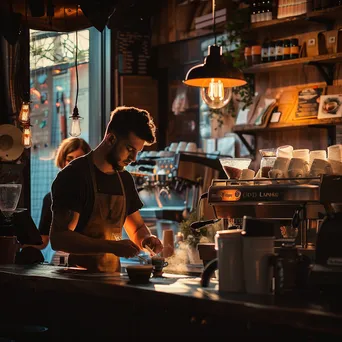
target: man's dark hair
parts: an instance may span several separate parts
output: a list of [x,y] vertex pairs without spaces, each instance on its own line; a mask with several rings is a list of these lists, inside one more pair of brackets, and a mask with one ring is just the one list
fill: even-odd
[[127,137],[129,133],[133,133],[141,139],[144,140],[146,145],[153,145],[156,141],[156,127],[154,123],[153,119],[148,111],[134,107],[119,106],[111,114],[110,120],[107,127],[106,134],[110,133],[114,133],[120,137]]

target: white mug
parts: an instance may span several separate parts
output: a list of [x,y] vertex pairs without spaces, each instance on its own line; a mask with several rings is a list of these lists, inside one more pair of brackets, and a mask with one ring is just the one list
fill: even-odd
[[291,159],[292,158],[277,157],[274,163],[273,168],[269,171],[268,176],[269,174],[269,178],[284,178],[288,177],[288,169]]
[[309,162],[304,159],[298,158],[292,158],[289,164],[288,169],[288,177],[291,178],[300,178],[307,177],[309,173]]

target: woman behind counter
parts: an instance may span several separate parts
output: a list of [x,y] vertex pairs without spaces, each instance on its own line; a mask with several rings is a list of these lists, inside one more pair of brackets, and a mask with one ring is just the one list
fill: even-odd
[[[81,138],[70,137],[62,141],[58,149],[55,160],[55,164],[59,169],[63,169],[66,166],[73,160],[90,152],[91,148],[85,140]],[[43,204],[39,226],[39,231],[43,240],[43,244],[35,247],[41,250],[46,248],[49,242],[49,235],[52,218],[51,203],[52,205],[51,194],[50,192],[45,195],[43,200]],[[59,253],[57,253],[54,258],[55,261],[57,256],[58,258]],[[66,253],[62,253],[63,255]]]

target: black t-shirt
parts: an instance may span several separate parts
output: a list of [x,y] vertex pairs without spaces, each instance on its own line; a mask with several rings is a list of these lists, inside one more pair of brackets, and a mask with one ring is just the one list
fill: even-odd
[[51,197],[51,193],[49,192],[50,193],[46,194],[43,200],[43,204],[41,214],[39,225],[39,231],[41,235],[49,235],[50,231],[50,228],[52,220],[52,213],[51,208],[52,202]]
[[[117,174],[108,175],[102,172],[89,162],[85,155],[74,160],[58,173],[52,185],[51,191],[52,195],[52,210],[59,208],[67,209],[80,213],[79,221],[75,230],[79,232],[83,231],[90,218],[93,209],[94,201],[94,191],[90,171],[90,167],[94,167],[95,174],[98,188],[98,192],[115,195],[122,195],[121,185]],[[131,175],[128,171],[121,171],[120,175],[124,186],[126,197],[127,216],[142,208],[143,204],[140,199],[136,189],[134,181]]]

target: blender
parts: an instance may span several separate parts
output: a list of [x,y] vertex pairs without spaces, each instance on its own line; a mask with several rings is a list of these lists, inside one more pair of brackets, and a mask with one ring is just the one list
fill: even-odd
[[0,264],[14,264],[16,254],[19,248],[19,244],[17,240],[17,236],[15,235],[12,221],[13,213],[16,211],[20,196],[22,188],[22,184],[0,184],[0,209],[4,217],[3,221],[0,228]]

